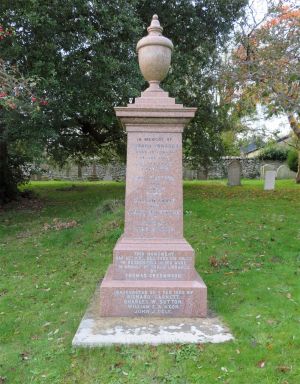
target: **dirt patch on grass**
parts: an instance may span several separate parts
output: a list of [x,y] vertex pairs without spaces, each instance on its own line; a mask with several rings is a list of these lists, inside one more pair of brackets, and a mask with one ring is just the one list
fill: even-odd
[[3,205],[0,205],[0,214],[11,210],[15,210],[20,211],[22,210],[37,211],[41,210],[44,206],[43,202],[38,196],[33,193],[28,193],[24,191],[17,200],[12,201]]
[[74,184],[70,185],[72,186],[58,188],[54,189],[57,191],[64,192],[79,191],[86,190],[87,187],[85,186],[78,186]]

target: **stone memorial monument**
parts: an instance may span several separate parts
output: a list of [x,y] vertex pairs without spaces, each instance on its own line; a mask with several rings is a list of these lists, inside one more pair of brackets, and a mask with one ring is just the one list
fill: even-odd
[[170,64],[173,45],[170,40],[162,36],[162,28],[155,14],[148,30],[149,34],[138,42],[137,49],[142,73],[150,86],[133,104],[115,109],[128,135],[125,214],[125,228],[123,236],[119,239],[113,250],[113,263],[109,268],[101,284],[97,289],[72,341],[72,345],[78,347],[92,347],[116,344],[145,344],[225,342],[234,338],[229,330],[216,315],[210,314],[207,318],[207,307],[206,286],[194,268],[194,251],[183,236],[182,155],[182,132],[185,125],[194,116],[195,108],[184,108],[160,88],[159,82],[167,75]]
[[240,186],[241,184],[241,174],[242,170],[241,165],[239,160],[233,160],[228,166],[228,186]]
[[138,42],[137,49],[140,69],[149,86],[133,104],[115,108],[116,114],[121,121],[127,133],[127,163],[126,178],[125,223],[124,233],[118,241],[113,251],[113,263],[109,268],[100,287],[100,313],[102,317],[204,317],[207,313],[207,287],[194,269],[194,251],[188,242],[183,238],[183,199],[182,176],[182,134],[184,127],[195,114],[197,108],[186,108],[179,104],[160,88],[160,83],[168,74],[173,46],[171,41],[162,35],[162,30],[157,15],[154,15],[151,24],[148,28],[148,35]]
[[275,188],[276,171],[266,171],[265,174],[264,190],[274,190]]

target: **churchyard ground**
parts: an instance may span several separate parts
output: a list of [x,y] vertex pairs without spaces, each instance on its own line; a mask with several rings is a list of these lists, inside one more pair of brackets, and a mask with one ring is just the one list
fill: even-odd
[[196,251],[196,266],[208,287],[209,308],[218,314],[231,329],[236,340],[222,344],[143,346],[121,346],[91,349],[74,349],[71,345],[72,339],[96,287],[112,260],[112,249],[121,233],[124,221],[124,184],[111,182],[80,183],[62,182],[32,182],[29,187],[36,195],[35,199],[12,204],[0,212],[0,383],[52,383],[109,384],[142,383],[146,384],[239,383],[298,384],[300,380],[300,187],[291,180],[277,182],[276,191],[263,191],[263,181],[244,181],[242,187],[226,187],[226,181],[197,181],[184,183],[184,220],[185,236]]

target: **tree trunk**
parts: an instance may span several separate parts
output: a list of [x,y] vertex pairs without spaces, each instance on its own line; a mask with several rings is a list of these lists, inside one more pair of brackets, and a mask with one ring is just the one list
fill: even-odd
[[296,176],[296,183],[299,184],[300,184],[300,149],[298,152],[298,168]]
[[9,168],[9,161],[8,154],[7,143],[4,138],[4,127],[0,122],[0,205],[5,203],[16,198],[18,193],[17,186],[13,179],[13,176]]
[[[288,118],[290,126],[293,131],[300,142],[300,125],[299,120],[296,119],[295,116],[291,115],[289,115]],[[298,151],[298,168],[296,176],[296,183],[300,184],[300,148]]]

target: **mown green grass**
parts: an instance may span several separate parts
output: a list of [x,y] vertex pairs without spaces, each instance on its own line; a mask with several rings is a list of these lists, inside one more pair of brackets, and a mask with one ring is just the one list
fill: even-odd
[[[184,189],[184,207],[185,235],[196,251],[196,267],[208,286],[210,308],[218,313],[233,332],[236,340],[223,344],[115,347],[92,349],[72,349],[71,341],[99,280],[103,277],[112,257],[112,248],[122,232],[124,211],[122,204],[124,197],[124,183],[77,183],[74,187],[68,182],[37,182],[30,185],[40,199],[24,207],[16,206],[0,211],[0,383],[94,383],[116,384],[123,383],[169,384],[210,383],[264,383],[299,384],[300,378],[300,186],[291,181],[279,181],[275,192],[263,192],[261,181],[244,181],[242,187],[227,188],[224,181],[186,182]],[[54,224],[73,221],[79,223],[72,228],[55,230]]]

